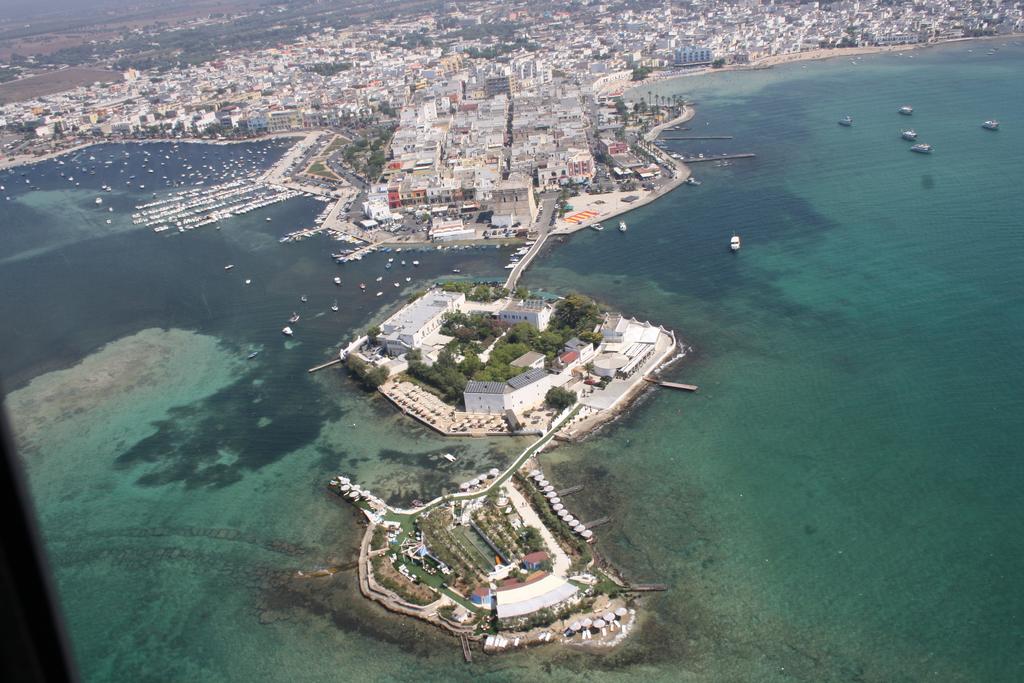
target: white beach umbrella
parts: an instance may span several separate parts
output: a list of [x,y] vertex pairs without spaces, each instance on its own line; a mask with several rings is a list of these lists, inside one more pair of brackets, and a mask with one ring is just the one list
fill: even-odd
[[558,503],[554,505],[553,504],[552,509],[557,513],[565,512],[563,507],[562,504]]
[[542,487],[542,490],[546,493],[555,491],[554,490],[554,486],[549,484]]
[[541,473],[539,469],[532,469],[528,475],[529,477],[534,478],[536,479]]
[[628,612],[628,610],[624,607],[619,607],[615,612],[616,615],[620,617],[625,616]]
[[602,617],[606,622],[611,623],[611,622],[615,621],[615,615],[611,612],[607,612]]
[[497,477],[500,472],[497,468],[493,468],[488,471],[488,476],[491,477]]
[[552,505],[559,504],[561,503],[560,498],[556,496],[549,499],[549,501]]
[[579,631],[581,628],[581,623],[578,621],[574,621],[570,626],[569,628],[573,631]]
[[581,533],[586,530],[586,526],[581,523],[575,526],[574,529],[577,533]]
[[593,624],[593,620],[589,618],[586,618],[582,620],[581,624],[583,628],[589,629],[592,625]]
[[542,478],[537,481],[537,485],[542,488],[549,485],[549,482],[545,479]]
[[593,622],[593,626],[595,629],[599,629],[603,628],[607,625],[606,624],[604,620],[600,618],[598,618]]
[[590,530],[585,530],[579,533],[584,539],[589,539],[593,536],[593,532]]

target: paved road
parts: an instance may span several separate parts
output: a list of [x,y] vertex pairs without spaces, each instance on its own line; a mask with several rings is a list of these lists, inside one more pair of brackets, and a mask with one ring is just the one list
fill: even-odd
[[511,271],[505,283],[505,288],[510,290],[514,289],[522,273],[542,247],[552,229],[551,219],[557,203],[558,193],[551,192],[541,196],[541,206],[537,220],[534,225],[539,233],[535,243],[522,259]]

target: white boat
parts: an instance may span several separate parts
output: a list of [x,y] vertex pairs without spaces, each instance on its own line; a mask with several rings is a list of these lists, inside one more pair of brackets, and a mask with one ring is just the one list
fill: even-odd
[[445,459],[450,462],[455,462],[456,458],[453,454],[449,453],[445,453],[441,455]]
[[95,204],[99,205],[103,203],[103,201],[101,197],[96,197],[95,200]]
[[591,226],[592,230],[598,231],[602,231],[604,230],[604,226],[600,223],[596,223]]
[[731,237],[730,244],[730,251],[736,252],[740,250],[741,246],[741,241],[740,237],[736,234]]
[[378,291],[376,294],[377,297],[382,296],[383,292],[382,291]]
[[339,276],[335,276],[333,279],[334,284],[338,286],[342,284],[341,278]]
[[293,331],[289,326],[285,326],[282,330],[282,332],[285,336],[289,336],[290,337],[294,335]]
[[224,267],[225,272],[226,271],[228,271],[234,268],[234,266],[233,264],[229,264]]
[[620,221],[618,225],[618,230],[623,233],[627,231],[628,227],[625,221]]
[[252,281],[251,279],[246,279],[244,282],[245,285],[250,285]]
[[413,266],[419,266],[419,262],[418,260],[414,260],[412,263]]
[[335,312],[339,310],[338,304],[336,299],[332,304],[331,306],[331,310]]

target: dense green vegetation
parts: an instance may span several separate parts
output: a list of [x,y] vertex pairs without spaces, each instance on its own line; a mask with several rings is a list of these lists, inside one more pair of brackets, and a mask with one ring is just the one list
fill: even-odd
[[386,367],[372,365],[354,355],[349,355],[346,360],[346,367],[359,382],[368,390],[375,390],[388,379],[389,373]]
[[561,411],[575,404],[577,400],[577,395],[575,391],[567,390],[561,387],[551,387],[545,395],[545,403],[556,410]]
[[640,81],[644,79],[652,73],[653,69],[650,67],[634,67],[632,71],[631,80],[636,81]]
[[[447,402],[454,404],[460,403],[467,382],[471,380],[504,382],[522,373],[524,369],[510,364],[529,351],[541,353],[551,362],[571,338],[576,337],[591,343],[600,343],[600,334],[593,331],[601,319],[600,310],[594,302],[585,296],[574,294],[558,301],[547,330],[541,331],[524,322],[509,327],[485,314],[468,315],[461,313],[448,314],[440,330],[453,339],[431,367],[423,363],[420,354],[413,352],[407,355],[409,376],[434,390]],[[479,357],[489,346],[491,350],[486,363]],[[555,400],[565,401],[568,396],[561,396]]]

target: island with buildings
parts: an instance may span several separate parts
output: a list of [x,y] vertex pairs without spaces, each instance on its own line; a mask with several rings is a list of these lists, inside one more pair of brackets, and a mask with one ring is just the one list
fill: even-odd
[[[573,3],[565,5],[471,0],[428,12],[420,5],[361,8],[358,21],[340,8],[317,8],[315,23],[299,11],[248,9],[132,26],[82,45],[22,56],[0,66],[0,167],[23,165],[106,142],[160,142],[170,155],[185,141],[219,144],[287,136],[299,138],[271,168],[239,168],[212,181],[207,172],[149,181],[160,194],[137,206],[131,221],[160,235],[186,233],[302,194],[319,196],[325,206],[312,225],[288,226],[281,243],[324,234],[347,244],[323,249],[338,264],[361,259],[371,250],[517,242],[504,283],[443,282],[421,293],[343,349],[339,359],[360,383],[384,396],[396,409],[446,437],[520,435],[533,440],[504,470],[488,470],[436,498],[405,509],[395,508],[341,472],[330,480],[330,488],[357,507],[368,522],[358,558],[361,591],[391,610],[438,624],[464,639],[498,650],[551,641],[598,647],[616,644],[636,626],[632,587],[594,559],[594,529],[602,521],[577,518],[568,492],[547,481],[539,454],[555,439],[580,439],[619,414],[682,350],[672,330],[601,308],[581,294],[543,297],[519,285],[520,276],[550,237],[600,225],[685,183],[698,184],[688,165],[709,158],[670,152],[657,136],[664,130],[685,128],[695,109],[682,95],[667,96],[654,85],[665,79],[725,69],[759,68],[783,61],[921,46],[973,37],[1010,35],[1024,30],[1024,9],[988,0],[842,3]],[[232,38],[229,49],[208,50],[211,35]],[[233,25],[245,21],[247,36],[227,36]],[[137,192],[129,180],[105,192]],[[74,172],[83,178],[90,163],[80,159]],[[76,87],[49,88],[55,78]],[[75,184],[70,165],[60,178]]]
[[429,502],[415,501],[410,509],[396,509],[342,473],[331,479],[329,487],[364,513],[368,525],[360,548],[359,575],[361,593],[391,610],[434,623],[468,641],[483,640],[485,652],[549,642],[608,648],[624,639],[637,619],[632,587],[594,558],[594,528],[604,520],[582,520],[572,513],[571,489],[559,491],[545,477],[539,454],[554,439],[578,439],[610,419],[646,386],[652,375],[680,354],[674,332],[654,324],[601,310],[595,302],[577,293],[553,300],[532,296],[529,291],[452,282],[427,290],[340,352],[352,375],[387,398],[400,411],[447,436],[524,435],[536,437],[505,469],[485,471]]

